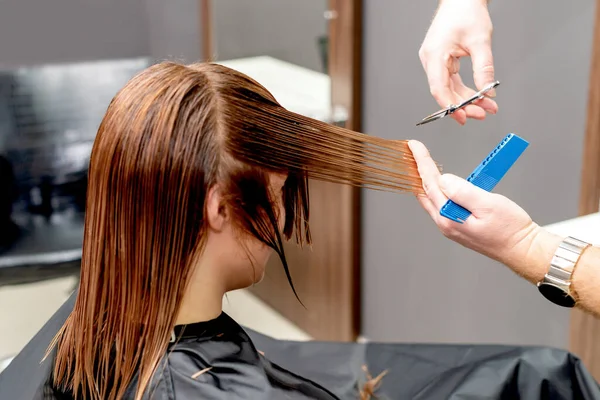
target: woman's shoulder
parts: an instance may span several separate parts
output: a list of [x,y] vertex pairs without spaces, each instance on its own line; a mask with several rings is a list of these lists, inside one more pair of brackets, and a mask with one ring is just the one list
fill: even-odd
[[244,329],[225,313],[208,326],[196,326],[184,331],[180,336],[176,334],[176,341],[171,344],[165,358],[164,371],[159,378],[163,384],[168,382],[177,399],[193,399],[197,398],[210,399],[275,399],[286,398],[298,400],[311,399],[333,400],[338,399],[333,394],[319,385],[271,362],[257,350],[252,339]]

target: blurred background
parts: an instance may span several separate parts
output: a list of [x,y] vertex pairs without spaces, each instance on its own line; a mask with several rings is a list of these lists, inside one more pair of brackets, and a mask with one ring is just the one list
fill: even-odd
[[[521,135],[532,144],[496,190],[522,205],[540,225],[558,223],[599,209],[581,211],[581,193],[599,191],[581,178],[591,168],[582,158],[586,136],[600,133],[588,128],[597,112],[587,111],[594,41],[595,2],[545,2],[541,0],[490,2],[494,31],[494,43],[499,113],[481,122],[471,121],[461,128],[450,119],[416,128],[414,123],[439,108],[431,97],[417,54],[433,14],[436,2],[337,0],[173,0],[168,2],[156,0],[5,0],[0,3],[0,360],[10,360],[76,288],[82,239],[87,165],[96,130],[110,99],[137,71],[164,59],[190,62],[210,60],[231,66],[259,80],[285,107],[312,117],[386,138],[422,140],[445,170],[465,177],[509,131]],[[271,261],[265,281],[253,288],[231,294],[225,301],[225,310],[243,324],[276,337],[301,340],[366,340],[408,342],[529,344],[568,348],[572,325],[569,311],[556,308],[505,268],[444,238],[413,198],[311,182],[311,217],[315,241],[312,252],[289,248],[293,276],[306,309],[298,304],[277,261]],[[463,80],[472,84],[469,61],[462,61]]]

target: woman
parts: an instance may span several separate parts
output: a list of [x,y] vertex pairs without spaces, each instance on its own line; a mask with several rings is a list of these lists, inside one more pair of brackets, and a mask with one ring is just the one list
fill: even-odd
[[80,287],[72,313],[50,347],[48,355],[53,357],[54,370],[49,389],[54,397],[97,399],[171,398],[174,393],[187,393],[192,398],[284,398],[335,398],[329,391],[268,362],[255,348],[242,328],[221,312],[222,298],[226,292],[259,283],[272,250],[279,255],[291,283],[282,243],[293,236],[299,245],[310,244],[308,178],[396,191],[422,192],[421,181],[406,141],[389,141],[364,135],[307,118],[283,109],[266,89],[245,75],[216,64],[181,65],[161,62],[136,75],[112,100],[97,133],[90,160]]

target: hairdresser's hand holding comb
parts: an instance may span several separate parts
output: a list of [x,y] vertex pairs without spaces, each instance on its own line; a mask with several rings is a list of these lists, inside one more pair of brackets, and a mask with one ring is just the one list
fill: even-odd
[[[492,34],[492,24],[487,7],[487,0],[441,0],[436,14],[427,33],[419,52],[419,56],[428,79],[431,93],[440,106],[444,108],[452,104],[457,104],[473,95],[476,91],[466,86],[459,75],[460,58],[470,56],[472,60],[475,86],[480,90],[494,81],[494,68],[491,44]],[[496,102],[487,97],[450,115],[463,126],[468,118],[483,120],[486,116],[486,112],[494,114],[499,110]],[[487,94],[494,97],[494,90]]]
[[[530,256],[539,252],[539,241],[549,234],[542,228],[535,224],[527,213],[515,203],[502,195],[488,192],[454,175],[447,174],[441,175],[425,146],[417,141],[410,141],[409,146],[416,161],[426,195],[418,198],[421,205],[429,214],[440,230],[445,236],[464,246],[505,264],[518,273],[536,283],[545,273],[549,261],[542,257],[536,259]],[[462,225],[440,215],[440,210],[449,198],[473,213]],[[543,249],[549,246],[550,256],[561,240],[557,237],[549,242],[544,241]]]
[[[550,263],[564,238],[550,232],[534,223],[524,210],[506,197],[483,190],[461,178],[448,174],[442,175],[423,144],[416,141],[410,141],[409,146],[414,156],[426,195],[418,198],[421,205],[429,214],[444,235],[457,243],[503,263],[530,282],[535,284],[541,281],[549,270]],[[576,306],[599,317],[600,317],[600,261],[600,247],[592,246],[582,254],[571,280],[571,287],[577,298]],[[472,213],[463,224],[452,221],[440,215],[439,211],[448,199],[468,209]]]

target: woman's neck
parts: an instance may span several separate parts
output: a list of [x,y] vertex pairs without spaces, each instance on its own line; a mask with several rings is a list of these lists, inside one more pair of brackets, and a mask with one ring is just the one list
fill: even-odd
[[226,291],[221,280],[208,273],[203,273],[202,268],[197,268],[184,296],[176,321],[176,325],[181,325],[207,321],[217,318],[222,312],[222,307],[223,297]]

